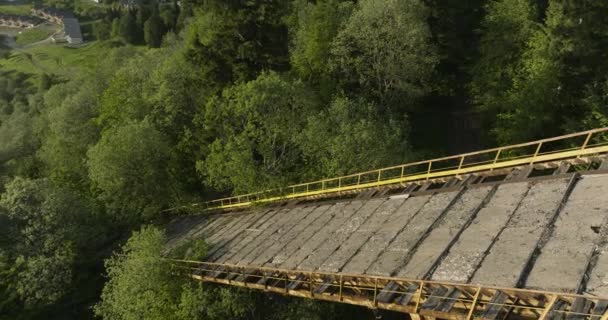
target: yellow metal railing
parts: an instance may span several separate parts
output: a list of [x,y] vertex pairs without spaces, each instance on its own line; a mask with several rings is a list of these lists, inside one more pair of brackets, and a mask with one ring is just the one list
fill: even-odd
[[[491,308],[498,308],[495,312],[507,313],[520,318],[547,319],[550,314],[557,316],[579,316],[583,319],[605,319],[608,315],[608,297],[602,297],[518,288],[508,288],[436,281],[324,272],[243,266],[183,260],[170,260],[176,269],[197,280],[250,288],[305,298],[353,304],[367,307],[384,309],[441,318],[460,319],[484,318],[484,314]],[[586,302],[587,308],[581,310],[575,307],[577,299]],[[497,302],[493,299],[498,293],[508,297],[501,302]],[[441,305],[450,304],[443,308],[428,308]],[[558,300],[562,306],[556,307]],[[457,294],[446,294],[450,292]]]
[[282,188],[224,198],[167,210],[172,211],[187,208],[203,210],[225,209],[243,207],[256,203],[263,203],[367,188],[447,177],[537,163],[575,158],[608,152],[608,127],[513,145],[411,163],[343,176],[294,185]]

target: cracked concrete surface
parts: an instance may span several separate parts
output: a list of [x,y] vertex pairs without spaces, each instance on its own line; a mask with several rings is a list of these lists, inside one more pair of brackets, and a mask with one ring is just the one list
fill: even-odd
[[[202,237],[212,246],[205,261],[221,263],[355,274],[393,275],[402,278],[419,279],[427,277],[433,280],[510,287],[523,283],[524,287],[572,292],[582,289],[595,295],[608,296],[608,174],[583,175],[570,187],[570,178],[562,176],[516,182],[480,185],[469,187],[463,191],[443,190],[391,197],[315,203],[229,214],[176,218],[168,227],[168,248],[175,247],[187,239]],[[566,197],[569,188],[573,191]]]

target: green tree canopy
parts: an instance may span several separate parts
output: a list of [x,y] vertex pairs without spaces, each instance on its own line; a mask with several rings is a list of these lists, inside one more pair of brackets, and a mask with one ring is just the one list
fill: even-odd
[[167,240],[163,232],[156,228],[145,225],[140,231],[135,232],[122,248],[122,252],[115,255],[106,261],[106,269],[109,280],[103,289],[101,300],[95,307],[95,313],[103,318],[128,320],[133,319],[177,319],[181,320],[200,319],[218,320],[223,319],[243,319],[253,308],[253,300],[247,292],[239,290],[231,290],[227,288],[216,288],[193,284],[184,276],[174,274],[169,261],[162,259],[161,253]]
[[109,279],[103,290],[100,303],[96,305],[95,310],[96,314],[107,319],[121,319],[125,320],[136,319],[172,319],[177,309],[177,304],[182,282],[174,279],[169,262],[161,259],[160,253],[166,240],[164,234],[159,230],[152,227],[143,227],[140,232],[135,232],[129,240],[123,247],[121,255],[116,255],[106,261],[106,270]]
[[98,95],[93,84],[83,78],[83,82],[71,82],[57,85],[47,92],[44,99],[46,108],[43,114],[48,125],[47,131],[43,139],[42,147],[39,151],[39,155],[46,165],[48,170],[48,174],[53,180],[70,185],[88,187],[88,170],[86,166],[86,151],[99,139],[99,129],[93,121],[98,114]]
[[326,96],[332,94],[333,88],[333,82],[328,64],[330,56],[331,45],[338,32],[353,10],[353,2],[341,0],[323,0],[313,3],[306,0],[294,1],[290,24],[290,59],[292,68],[300,78],[313,84],[319,86],[322,94]]
[[[96,233],[89,228],[94,224],[91,209],[83,196],[68,189],[55,187],[47,180],[29,180],[17,178],[6,186],[6,191],[0,199],[0,216],[4,215],[15,227],[9,235],[10,245],[5,249],[12,265],[17,266],[16,281],[15,287],[22,301],[30,307],[53,303],[63,296],[69,288],[72,278],[74,260],[78,249],[85,244],[87,239]],[[96,229],[101,229],[97,224]]]
[[255,79],[259,73],[265,70],[272,70],[283,71],[288,69],[288,40],[287,28],[282,18],[287,11],[288,2],[280,0],[260,1],[239,1],[205,0],[199,2],[194,20],[190,23],[187,40],[187,58],[198,66],[207,80],[221,89],[223,85],[241,81],[247,81]]
[[159,210],[168,203],[170,196],[170,191],[168,186],[169,176],[167,169],[169,154],[169,146],[166,138],[147,121],[131,122],[117,127],[113,127],[104,132],[99,142],[88,151],[88,166],[90,179],[101,200],[103,200],[118,220],[127,221],[150,218],[158,214]]
[[428,9],[421,0],[360,0],[353,13],[338,34],[332,46],[332,65],[340,82],[345,90],[354,94],[364,94],[369,98],[379,102],[382,108],[400,110],[411,110],[419,99],[431,90],[430,78],[438,61],[435,47],[431,40],[432,33],[427,23]]
[[306,168],[313,173],[311,178],[316,178],[336,176],[402,163],[409,158],[407,137],[408,131],[408,124],[406,119],[394,119],[389,116],[381,116],[375,103],[368,103],[361,99],[354,100],[343,97],[338,97],[331,104],[329,109],[309,117],[306,128],[303,132],[301,147],[306,156]]
[[161,44],[162,40],[164,25],[163,27],[163,22],[160,17],[158,12],[158,8],[155,7],[150,16],[145,22],[143,27],[144,33],[144,39],[147,45],[152,48],[159,48]]
[[275,73],[265,73],[253,81],[227,89],[221,98],[211,99],[207,105],[208,122],[217,126],[215,134],[218,138],[212,144],[209,156],[198,164],[198,168],[212,186],[221,189],[233,189],[237,192],[251,191],[273,186],[277,187],[293,181],[303,169],[301,161],[302,153],[298,145],[298,136],[305,126],[307,115],[314,113],[318,108],[314,95],[303,83],[286,79]]

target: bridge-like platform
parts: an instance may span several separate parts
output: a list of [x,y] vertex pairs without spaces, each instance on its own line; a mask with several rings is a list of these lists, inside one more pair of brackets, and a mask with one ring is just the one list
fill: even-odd
[[553,160],[475,171],[438,180],[422,179],[399,184],[358,189],[354,192],[337,192],[328,197],[302,197],[273,202],[263,207],[250,206],[235,212],[185,216],[174,219],[168,227],[170,249],[187,239],[203,237],[211,247],[205,261],[174,261],[199,280],[243,286],[298,296],[401,311],[420,316],[447,318],[475,318],[494,319],[511,317],[526,318],[606,319],[608,306],[608,163],[603,152],[599,152]]

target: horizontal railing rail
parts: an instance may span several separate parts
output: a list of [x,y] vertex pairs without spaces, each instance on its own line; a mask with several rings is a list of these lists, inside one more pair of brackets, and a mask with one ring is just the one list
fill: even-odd
[[[443,318],[464,319],[481,318],[493,307],[495,312],[510,313],[524,318],[541,319],[547,318],[549,314],[579,316],[583,319],[607,319],[608,297],[601,297],[586,295],[517,288],[508,288],[436,281],[417,280],[363,275],[242,266],[183,260],[170,260],[178,270],[197,280],[244,287],[306,298],[346,303],[370,307]],[[508,297],[497,303],[493,298],[500,293]],[[577,308],[575,301],[581,301],[588,307],[584,309]]]
[[201,210],[203,211],[244,207],[257,203],[264,203],[368,188],[461,175],[484,171],[520,166],[587,156],[598,154],[608,153],[608,127],[596,129],[529,142],[428,160],[415,162],[342,176],[305,183],[297,184],[282,188],[235,196],[173,208],[166,211],[177,211],[188,208]]

